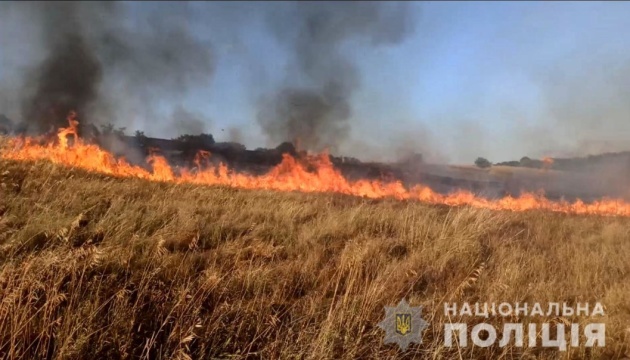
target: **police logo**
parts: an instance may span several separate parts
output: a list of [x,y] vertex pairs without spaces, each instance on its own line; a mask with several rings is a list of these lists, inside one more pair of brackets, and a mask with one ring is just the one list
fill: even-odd
[[396,307],[385,307],[385,319],[378,324],[380,328],[386,331],[386,335],[384,341],[385,344],[392,343],[398,344],[401,350],[405,351],[411,342],[421,344],[421,337],[422,331],[428,327],[428,323],[422,319],[421,314],[422,307],[410,307],[406,300],[402,299]]
[[403,336],[408,335],[411,329],[411,314],[409,313],[396,313],[396,332],[401,335]]

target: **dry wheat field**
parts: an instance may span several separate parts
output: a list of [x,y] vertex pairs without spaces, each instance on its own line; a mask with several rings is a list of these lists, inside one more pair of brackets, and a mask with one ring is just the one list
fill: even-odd
[[[371,200],[343,195],[245,190],[216,186],[181,185],[111,177],[41,162],[0,160],[0,359],[372,359],[619,359],[630,354],[630,218],[591,216],[534,211],[515,212],[421,204],[417,201]],[[521,347],[445,347],[443,322],[459,320],[445,318],[443,304],[447,302],[533,302],[602,303],[605,309],[606,347],[570,347],[564,350]],[[421,307],[429,326],[423,333],[421,342],[403,352],[394,344],[383,344],[384,331],[377,326],[384,316],[384,306],[393,306],[403,298]],[[545,317],[521,321],[584,322],[589,319],[576,318]],[[482,320],[500,325],[506,320],[492,317]]]

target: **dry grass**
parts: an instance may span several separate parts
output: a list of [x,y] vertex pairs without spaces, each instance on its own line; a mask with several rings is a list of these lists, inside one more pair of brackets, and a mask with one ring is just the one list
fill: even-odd
[[[630,219],[577,216],[539,212],[515,213],[431,206],[411,202],[373,201],[328,194],[298,194],[173,185],[129,179],[118,179],[57,167],[47,163],[0,162],[0,359],[80,359],[87,358],[136,359],[241,358],[282,359],[428,358],[432,359],[591,358],[622,358],[630,349],[630,260]],[[451,348],[443,347],[443,302],[603,302],[606,312],[606,348],[570,348],[567,352],[499,346]],[[404,296],[413,305],[424,305],[423,316],[430,324],[420,345],[414,344],[403,355],[395,345],[383,345],[384,332],[376,326],[384,317],[384,305],[393,306]],[[490,318],[500,331],[505,318]],[[566,320],[583,323],[586,319],[576,317]],[[552,321],[547,317],[525,321]],[[486,319],[473,318],[469,325]]]

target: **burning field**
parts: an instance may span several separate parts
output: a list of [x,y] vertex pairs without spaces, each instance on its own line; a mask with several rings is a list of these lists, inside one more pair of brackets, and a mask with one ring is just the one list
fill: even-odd
[[348,180],[334,167],[326,153],[315,155],[306,155],[301,159],[297,159],[288,154],[283,154],[282,162],[266,174],[257,176],[230,171],[224,163],[214,167],[208,160],[213,155],[206,151],[199,151],[196,156],[194,169],[174,169],[160,154],[153,154],[147,158],[150,170],[129,164],[124,158],[118,158],[95,145],[87,143],[78,137],[76,115],[73,111],[68,119],[69,127],[59,129],[56,139],[50,141],[26,137],[10,139],[1,156],[5,159],[20,160],[49,160],[58,164],[75,167],[90,171],[121,177],[132,177],[155,181],[204,185],[221,185],[246,189],[258,189],[284,191],[317,192],[332,192],[375,199],[392,198],[399,200],[416,200],[428,203],[455,206],[468,206],[493,210],[527,211],[536,209],[567,213],[618,216],[630,216],[630,204],[621,199],[601,199],[586,203],[579,199],[573,202],[563,201],[553,201],[545,198],[544,193],[524,193],[517,197],[507,196],[496,200],[480,197],[468,191],[458,190],[444,195],[434,191],[428,187],[419,184],[407,189],[401,181],[360,180],[354,181]]
[[[629,265],[625,255],[630,251],[628,203],[606,200],[590,204],[556,202],[534,195],[488,201],[464,191],[442,196],[426,187],[407,189],[399,182],[347,181],[324,155],[297,159],[288,155],[266,175],[248,175],[209,165],[206,152],[198,155],[195,169],[172,168],[161,155],[149,156],[151,170],[130,164],[75,136],[77,123],[72,117],[69,127],[59,130],[57,138],[4,138],[0,163],[0,357],[10,359],[37,358],[243,358],[311,358],[315,359],[396,358],[556,359],[621,358],[630,351],[630,311],[627,306]],[[444,323],[456,321],[476,321],[480,318],[447,318],[443,312],[443,302],[527,302],[602,303],[605,307],[606,347],[572,347],[561,353],[552,348],[506,346],[476,347],[444,347]],[[395,347],[383,344],[383,331],[378,327],[384,308],[402,299],[424,306],[423,315],[430,325],[419,344],[402,353]],[[512,321],[586,324],[589,317],[544,315]],[[483,319],[500,328],[502,318]]]
[[[478,359],[547,358],[620,358],[629,351],[628,264],[630,222],[626,217],[569,214],[544,210],[499,211],[473,206],[454,207],[395,199],[410,196],[400,188],[374,184],[322,183],[322,178],[341,180],[331,168],[320,168],[315,175],[306,175],[290,158],[272,175],[258,179],[220,173],[183,173],[177,176],[156,157],[153,173],[116,162],[105,153],[82,143],[41,146],[22,144],[18,151],[12,139],[0,162],[0,357],[8,359],[43,358],[237,358],[312,358],[321,359],[386,358],[474,358]],[[561,354],[554,349],[507,346],[446,348],[443,344],[445,318],[442,303],[447,302],[601,302],[605,307],[606,347],[574,347]],[[382,344],[384,333],[377,325],[383,317],[383,307],[395,305],[403,296],[411,303],[424,306],[423,315],[430,325],[419,344],[403,354],[395,346]],[[532,322],[588,322],[583,316],[553,317],[525,318]],[[301,182],[288,182],[287,173],[311,187],[311,192],[267,191],[300,189]],[[342,195],[354,191],[381,200]]]
[[[623,76],[613,72],[600,83],[583,75],[623,68],[589,61],[572,63],[580,72],[573,76],[567,63],[504,79],[527,67],[517,52],[484,58],[495,41],[483,40],[483,47],[451,51],[488,34],[511,34],[500,29],[467,30],[468,12],[430,2],[276,2],[264,3],[0,2],[0,171],[0,359],[630,359],[630,187],[630,152],[588,156],[572,152],[594,138],[617,151],[627,143],[627,93],[614,94]],[[478,316],[445,312],[444,304],[547,304],[580,309],[582,304],[603,304],[602,314],[593,317],[575,312]],[[410,335],[419,320],[410,313],[396,314],[396,333],[417,341],[404,351],[386,341],[385,312],[403,299],[421,310],[426,329]],[[493,163],[479,156],[473,168],[443,159],[442,148],[457,158],[488,154],[503,155],[502,143],[511,150],[570,156]],[[448,342],[450,324],[466,324],[470,337],[481,322],[498,330],[497,341],[486,346]],[[584,328],[595,321],[606,329],[596,347],[562,332],[575,325]],[[515,323],[530,329],[543,323],[552,327],[527,332],[527,341],[519,344]],[[505,41],[505,45],[543,43],[535,37]],[[494,23],[544,26],[525,18]],[[487,118],[515,119],[509,126],[482,122]],[[541,91],[530,97],[532,85],[521,79],[541,80]],[[545,50],[530,66],[552,63]],[[600,97],[580,93],[584,83]],[[552,340],[564,334],[571,346]],[[543,128],[526,120],[540,116]],[[430,122],[439,137],[422,127]],[[137,132],[129,137],[120,124]],[[597,71],[582,71],[593,62]],[[513,60],[513,68],[498,68]],[[465,13],[465,21],[452,26]]]

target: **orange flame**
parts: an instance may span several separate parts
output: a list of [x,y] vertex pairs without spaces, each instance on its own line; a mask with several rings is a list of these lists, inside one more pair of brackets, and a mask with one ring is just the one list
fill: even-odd
[[[11,138],[9,148],[1,154],[3,158],[17,160],[48,160],[56,163],[100,173],[123,177],[133,177],[156,181],[210,185],[222,185],[250,189],[264,189],[280,191],[332,192],[371,198],[382,198],[391,197],[402,200],[417,200],[429,203],[456,206],[464,205],[487,209],[520,211],[540,209],[567,213],[630,216],[630,204],[618,199],[603,199],[587,204],[580,200],[571,203],[564,201],[552,201],[540,194],[526,193],[518,197],[507,196],[497,200],[491,200],[479,197],[470,192],[462,190],[446,195],[438,193],[423,185],[417,185],[409,189],[405,188],[400,181],[388,182],[369,180],[349,181],[334,167],[327,154],[306,157],[307,165],[314,167],[315,171],[308,171],[306,167],[288,154],[284,154],[282,162],[265,175],[256,176],[229,171],[226,165],[212,166],[208,160],[210,152],[199,152],[194,160],[198,171],[182,170],[176,173],[164,157],[153,153],[147,159],[153,170],[151,171],[127,163],[124,159],[117,159],[111,154],[95,145],[83,142],[77,135],[78,122],[73,112],[69,118],[69,127],[58,130],[58,143],[49,142],[43,145],[32,138]],[[73,145],[68,144],[68,136],[73,136]]]
[[554,162],[554,160],[550,157],[543,157],[542,161],[543,163],[542,169],[545,170],[546,170],[550,169]]

